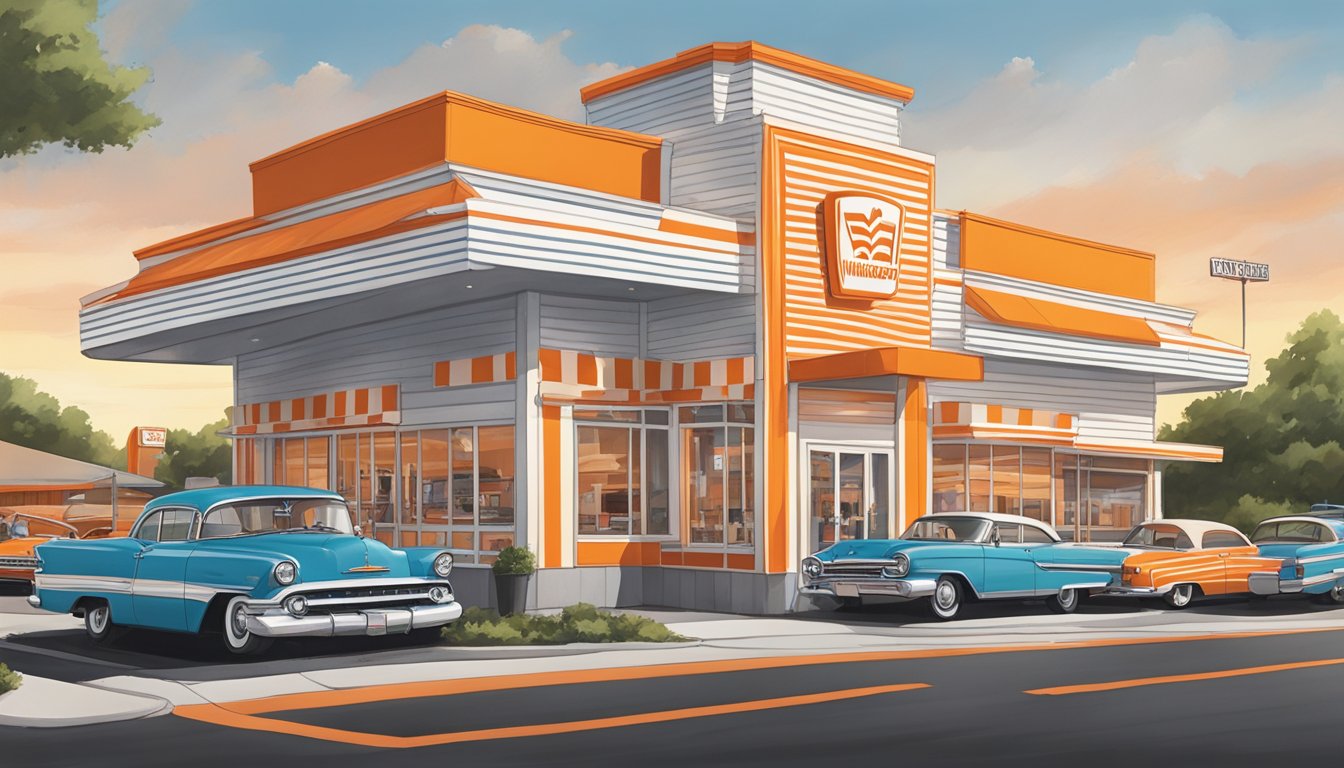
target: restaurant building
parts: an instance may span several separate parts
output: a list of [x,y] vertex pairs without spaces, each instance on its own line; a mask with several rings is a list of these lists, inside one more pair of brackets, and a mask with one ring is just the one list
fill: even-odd
[[1114,540],[1136,521],[1161,515],[1161,472],[1168,461],[1219,461],[1220,448],[1155,442],[1156,396],[1242,386],[1249,370],[1243,350],[1192,331],[1194,312],[1156,302],[1154,255],[935,207],[935,156],[901,145],[899,119],[914,92],[904,86],[754,43],[715,43],[585,87],[586,125],[451,93],[440,93],[304,142],[251,164],[254,215],[144,248],[132,278],[85,298],[80,320],[84,354],[104,359],[232,365],[235,480],[335,488],[349,499],[366,534],[394,544],[449,547],[459,558],[454,583],[468,604],[489,601],[488,565],[505,545],[524,545],[539,555],[531,604],[660,605],[780,613],[794,608],[799,558],[838,539],[897,535],[917,515],[962,509],[1018,513],[1049,521],[1071,540]]

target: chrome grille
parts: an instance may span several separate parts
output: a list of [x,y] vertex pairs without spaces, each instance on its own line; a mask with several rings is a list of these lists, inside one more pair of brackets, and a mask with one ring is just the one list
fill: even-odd
[[30,569],[34,569],[39,565],[39,560],[34,557],[0,557],[0,567],[7,568]]
[[881,562],[871,562],[851,563],[843,562],[823,563],[823,576],[861,576],[877,578],[881,576],[881,569],[889,563]]
[[302,594],[314,610],[331,612],[379,607],[396,607],[429,603],[429,585],[407,585],[384,587],[359,587],[306,591],[295,594]]

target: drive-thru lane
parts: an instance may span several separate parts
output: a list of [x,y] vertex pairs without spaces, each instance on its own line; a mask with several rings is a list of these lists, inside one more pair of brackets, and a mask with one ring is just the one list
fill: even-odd
[[[111,765],[181,765],[185,753],[195,766],[279,765],[296,759],[321,759],[324,766],[367,765],[371,753],[419,761],[462,761],[493,765],[809,765],[836,761],[916,762],[922,765],[996,763],[1120,765],[1143,759],[1153,764],[1262,765],[1286,754],[1337,758],[1337,702],[1344,683],[1344,630],[1205,639],[1085,643],[1061,649],[1003,649],[976,653],[927,651],[743,660],[728,663],[471,681],[372,687],[229,705],[211,717],[206,707],[154,719],[60,731],[5,731],[6,751],[24,765],[87,765],[89,744],[108,743]],[[276,732],[255,729],[254,719],[272,723]]]

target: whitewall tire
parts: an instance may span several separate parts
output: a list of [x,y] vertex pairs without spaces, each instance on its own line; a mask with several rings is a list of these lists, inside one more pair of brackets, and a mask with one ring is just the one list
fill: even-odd
[[1171,589],[1163,598],[1167,605],[1172,608],[1181,609],[1190,605],[1194,598],[1194,586],[1191,584],[1178,584]]
[[91,640],[96,643],[105,643],[111,640],[114,635],[115,626],[111,619],[110,607],[104,600],[85,608],[84,617],[86,632]]
[[245,608],[247,598],[241,595],[231,599],[226,606],[223,619],[222,633],[225,647],[229,652],[239,655],[250,655],[262,653],[271,646],[272,640],[252,633],[247,627]]
[[963,590],[958,580],[947,576],[939,577],[933,594],[929,599],[929,607],[933,616],[939,620],[948,621],[956,618],[962,605],[963,599]]
[[1069,614],[1075,611],[1080,601],[1080,591],[1076,589],[1064,589],[1057,593],[1047,598],[1047,606],[1052,612],[1062,614]]

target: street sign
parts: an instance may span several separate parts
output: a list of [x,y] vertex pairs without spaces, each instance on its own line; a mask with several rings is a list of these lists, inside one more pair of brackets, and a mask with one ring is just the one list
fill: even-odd
[[1269,281],[1269,264],[1249,262],[1214,257],[1210,259],[1210,275],[1216,277],[1246,281]]

